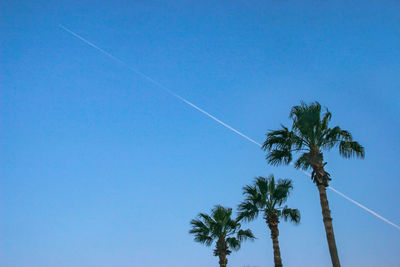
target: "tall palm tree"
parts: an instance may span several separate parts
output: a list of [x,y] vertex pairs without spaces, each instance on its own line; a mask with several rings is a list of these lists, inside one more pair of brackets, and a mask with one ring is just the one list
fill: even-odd
[[273,243],[274,259],[275,267],[282,267],[282,262],[278,238],[279,234],[278,226],[280,217],[286,221],[289,220],[297,224],[300,222],[300,212],[296,209],[291,209],[286,206],[282,206],[286,201],[292,188],[292,184],[290,180],[280,180],[276,183],[273,175],[271,175],[267,178],[257,176],[253,186],[248,185],[243,188],[246,198],[239,206],[239,214],[238,218],[248,221],[254,220],[260,212],[262,212],[265,220],[271,232],[271,236]]
[[320,201],[325,229],[333,267],[339,267],[340,263],[336,246],[331,216],[326,193],[326,188],[331,179],[329,173],[325,171],[326,162],[324,162],[323,155],[323,151],[327,151],[338,146],[339,154],[346,158],[356,157],[360,158],[364,158],[364,148],[357,142],[353,141],[352,135],[348,131],[344,130],[337,126],[330,128],[329,124],[332,114],[326,109],[321,115],[321,106],[318,102],[314,102],[308,105],[303,102],[298,106],[294,106],[291,111],[289,116],[293,122],[291,130],[281,124],[281,129],[268,132],[266,140],[262,148],[268,152],[266,157],[268,162],[273,165],[288,164],[292,162],[294,153],[299,155],[294,164],[294,168],[305,170],[312,168],[311,180],[316,184],[319,191]]
[[210,246],[215,242],[216,246],[214,252],[214,256],[218,256],[220,267],[226,267],[228,262],[227,257],[231,252],[231,249],[236,251],[240,249],[242,241],[247,239],[254,240],[255,238],[250,229],[245,230],[241,230],[241,225],[239,221],[231,218],[232,212],[232,208],[227,208],[217,205],[213,210],[212,208],[211,216],[203,213],[199,214],[197,219],[194,219],[190,222],[193,228],[188,232],[195,235],[194,241]]

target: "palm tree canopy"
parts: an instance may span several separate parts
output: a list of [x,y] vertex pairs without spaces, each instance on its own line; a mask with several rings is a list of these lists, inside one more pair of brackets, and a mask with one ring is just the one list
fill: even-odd
[[267,158],[268,162],[273,165],[288,164],[293,160],[293,153],[300,154],[294,165],[296,168],[306,170],[316,163],[322,163],[323,159],[322,150],[329,150],[334,147],[338,147],[340,155],[346,158],[355,157],[364,158],[365,154],[364,149],[358,142],[354,141],[351,133],[336,126],[330,129],[329,125],[332,115],[326,108],[322,114],[322,107],[318,102],[314,102],[308,105],[303,102],[298,106],[294,106],[291,111],[289,116],[293,122],[291,130],[283,125],[281,125],[281,129],[269,131],[265,142],[261,148],[268,151]]
[[271,214],[277,219],[282,218],[286,221],[290,221],[297,224],[300,222],[300,212],[296,209],[291,209],[286,206],[281,206],[286,202],[291,190],[293,189],[292,182],[287,179],[281,179],[276,182],[274,176],[270,175],[268,178],[260,177],[256,178],[253,185],[248,185],[243,188],[243,193],[246,197],[244,201],[239,206],[239,219],[243,219],[247,221],[251,221],[258,217],[260,212],[264,212],[264,218],[270,224]]
[[227,208],[217,205],[212,209],[211,216],[203,213],[199,213],[198,218],[192,220],[190,223],[192,228],[188,233],[194,234],[196,242],[202,243],[207,246],[211,246],[214,241],[217,241],[222,238],[224,239],[229,248],[236,250],[240,249],[242,241],[249,239],[251,240],[256,239],[250,229],[242,230],[239,221],[231,218],[232,212],[232,208]]

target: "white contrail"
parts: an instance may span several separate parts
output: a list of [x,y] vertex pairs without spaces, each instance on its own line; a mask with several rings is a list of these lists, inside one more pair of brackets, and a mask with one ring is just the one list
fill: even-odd
[[[204,114],[215,121],[249,141],[255,144],[260,147],[263,146],[258,142],[217,118],[199,107],[188,100],[175,93],[166,87],[145,74],[138,70],[130,66],[126,63],[120,59],[116,57],[74,32],[59,23],[59,27],[90,46],[96,49],[105,55],[117,62],[123,65],[134,73],[139,75],[160,88],[192,107]],[[391,225],[400,230],[400,226],[392,222],[375,212],[369,209],[363,205],[347,196],[335,189],[330,186],[328,188],[346,199],[356,205],[373,215],[385,222]],[[304,171],[303,171],[308,177],[310,174]]]
[[328,187],[328,188],[346,199],[351,202],[368,212],[372,214],[378,218],[391,225],[400,230],[400,226],[394,223],[383,217],[377,213],[366,207],[360,203],[354,200],[342,193],[337,190],[331,186]]
[[[391,225],[400,230],[400,226],[394,223],[387,219],[370,209],[360,203],[356,201],[344,194],[339,191],[330,185],[329,184],[328,189],[329,189],[346,199],[356,205],[368,212],[387,223]],[[311,175],[309,172],[302,170],[303,173],[307,176],[311,177]],[[292,162],[291,165],[294,165]]]
[[93,43],[87,40],[81,36],[60,24],[59,27],[66,31],[87,44],[92,47],[96,49],[115,61],[125,66],[130,70],[135,73],[141,76],[150,82],[154,84],[180,100],[194,108],[207,116],[215,121],[251,142],[260,146],[260,144],[251,138],[237,130],[231,126],[212,115],[191,102],[190,101],[175,93],[166,87],[145,74],[131,67],[123,61],[104,50]]
[[189,101],[178,95],[171,92],[171,94],[172,94],[187,104],[191,106],[209,117],[227,128],[231,130],[237,134],[243,137],[249,141],[261,147],[262,145],[256,141],[244,134],[227,124],[217,118],[204,110],[195,105]]

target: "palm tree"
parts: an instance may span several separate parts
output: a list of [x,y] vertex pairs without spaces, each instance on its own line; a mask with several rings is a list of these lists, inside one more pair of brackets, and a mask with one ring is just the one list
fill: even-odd
[[292,162],[294,153],[300,155],[294,163],[294,168],[305,170],[312,168],[311,178],[318,188],[319,192],[323,218],[332,263],[334,267],[339,267],[340,263],[336,246],[329,206],[326,193],[326,188],[331,179],[330,174],[323,169],[327,163],[323,159],[323,151],[328,151],[334,147],[338,147],[339,153],[342,157],[348,158],[355,157],[364,158],[364,148],[357,142],[353,141],[352,135],[348,131],[344,130],[337,126],[330,128],[328,125],[331,119],[331,113],[326,109],[321,115],[321,106],[317,101],[308,105],[303,102],[298,106],[294,106],[291,111],[289,116],[293,122],[291,130],[281,124],[281,129],[268,132],[266,140],[261,148],[268,151],[267,160],[272,165],[288,164]]
[[217,205],[212,210],[211,216],[203,213],[199,214],[197,219],[194,219],[190,222],[193,228],[188,232],[195,235],[194,241],[210,246],[216,241],[216,247],[214,251],[214,256],[218,256],[220,267],[226,267],[228,262],[227,257],[231,252],[231,249],[236,251],[240,249],[242,241],[247,239],[254,240],[255,238],[250,229],[245,230],[241,230],[241,225],[238,220],[231,219],[232,212],[232,208],[227,208]]
[[282,262],[278,238],[279,234],[278,226],[280,217],[286,221],[289,220],[297,225],[300,221],[300,212],[296,209],[291,209],[286,206],[282,206],[286,201],[292,188],[292,184],[290,180],[280,180],[276,183],[273,175],[271,175],[267,178],[261,177],[256,178],[253,186],[248,185],[243,188],[246,198],[239,206],[239,214],[238,218],[248,221],[254,220],[260,212],[263,212],[264,218],[271,232],[271,237],[273,242],[274,262],[276,267],[282,267]]

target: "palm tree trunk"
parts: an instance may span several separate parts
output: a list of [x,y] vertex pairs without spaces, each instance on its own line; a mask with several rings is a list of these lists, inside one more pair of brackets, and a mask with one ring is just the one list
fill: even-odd
[[227,259],[225,254],[221,254],[223,255],[219,255],[219,261],[220,267],[226,267],[227,265],[228,260]]
[[277,224],[272,226],[270,226],[271,232],[271,238],[273,242],[274,261],[275,267],[282,267],[282,261],[280,253],[279,241],[278,240],[279,232]]
[[323,220],[325,228],[331,259],[333,267],[340,267],[340,263],[337,250],[334,233],[333,228],[332,219],[330,215],[329,203],[328,202],[327,198],[326,189],[324,185],[323,184],[319,184],[317,185],[319,192],[320,198],[320,202],[322,210]]

